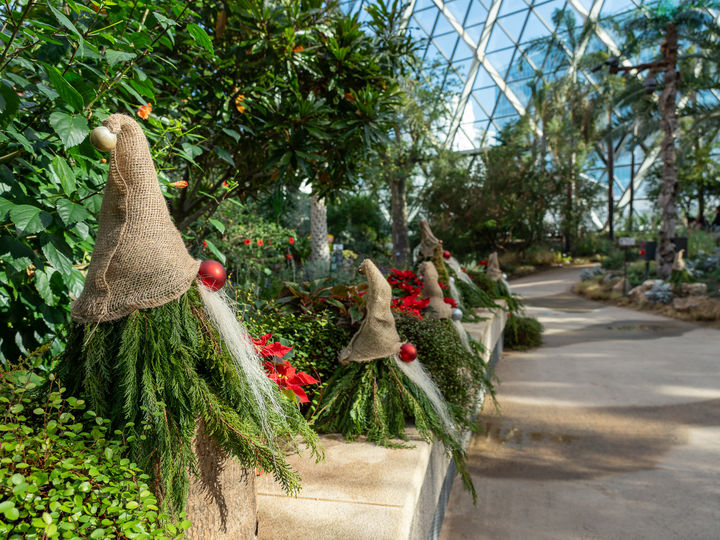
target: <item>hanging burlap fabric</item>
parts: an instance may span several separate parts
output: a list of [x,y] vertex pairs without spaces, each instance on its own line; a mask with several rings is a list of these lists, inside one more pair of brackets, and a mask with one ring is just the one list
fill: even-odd
[[427,220],[421,220],[419,223],[421,236],[420,253],[423,257],[427,258],[432,257],[436,245],[442,245],[442,242],[436,237],[434,235]]
[[106,322],[118,319],[137,310],[158,307],[180,297],[189,289],[198,272],[200,262],[192,258],[172,221],[158,181],[148,144],[142,129],[135,120],[123,114],[112,114],[102,124],[117,137],[117,144],[111,153],[109,173],[99,217],[98,235],[82,293],[72,306],[71,316],[74,321],[82,323]]
[[392,291],[388,282],[371,260],[365,259],[358,270],[366,276],[368,283],[368,290],[366,296],[366,309],[365,316],[359,329],[352,338],[348,347],[342,350],[339,356],[340,363],[346,365],[351,362],[367,362],[378,359],[392,356],[400,351],[402,343],[395,327],[395,322],[391,309]]
[[502,279],[502,272],[500,268],[497,252],[490,253],[488,260],[487,273],[493,281],[498,281]]
[[427,261],[420,265],[419,272],[423,278],[423,285],[422,296],[430,299],[429,306],[435,311],[431,316],[437,319],[445,319],[451,317],[453,308],[449,304],[445,303],[443,293],[438,281],[438,272],[433,262]]
[[685,262],[683,257],[684,249],[681,249],[675,253],[673,264],[671,270],[673,272],[683,272],[687,270]]

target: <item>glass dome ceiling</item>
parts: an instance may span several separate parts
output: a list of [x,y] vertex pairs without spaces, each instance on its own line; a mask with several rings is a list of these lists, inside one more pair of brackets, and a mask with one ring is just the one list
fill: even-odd
[[[502,127],[524,113],[530,97],[528,86],[538,69],[547,77],[554,67],[547,65],[546,49],[533,44],[552,35],[566,44],[568,55],[604,49],[615,55],[619,50],[609,20],[651,1],[635,0],[410,0],[407,9],[409,31],[423,43],[420,53],[428,64],[437,63],[442,65],[444,91],[453,96],[454,113],[444,134],[446,145],[462,152],[471,152],[493,142]],[[614,180],[617,203],[622,207],[628,203],[631,180],[637,190],[659,154],[659,145],[653,144],[630,149],[621,140],[616,142]],[[598,23],[590,40],[580,44],[583,50],[571,50],[562,30],[553,23],[553,15],[558,9],[571,12],[579,26],[589,19]],[[588,172],[593,179],[607,186],[604,150],[599,148]],[[362,7],[373,0],[345,0],[340,2],[343,11],[359,14],[361,20],[367,17]],[[581,77],[593,80],[592,73],[580,73]],[[643,197],[642,191],[636,190],[636,200]]]

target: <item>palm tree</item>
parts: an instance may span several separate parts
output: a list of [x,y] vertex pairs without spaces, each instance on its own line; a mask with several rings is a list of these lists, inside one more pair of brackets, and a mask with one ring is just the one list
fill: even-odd
[[[663,1],[652,9],[643,7],[625,26],[632,49],[649,48],[659,45],[660,54],[657,60],[636,67],[651,70],[646,86],[649,90],[654,86],[656,74],[662,74],[662,91],[659,102],[663,139],[661,145],[662,173],[662,183],[658,201],[662,216],[657,254],[658,260],[657,275],[665,280],[670,274],[676,248],[672,241],[676,234],[678,182],[675,140],[678,126],[677,109],[677,93],[690,89],[679,76],[678,67],[684,60],[692,58],[717,67],[716,43],[720,33],[720,27],[714,17],[707,12],[706,8],[717,8],[720,4],[717,0],[697,0],[673,6]],[[682,52],[679,47],[681,42],[685,48]],[[691,76],[689,83],[694,83]]]

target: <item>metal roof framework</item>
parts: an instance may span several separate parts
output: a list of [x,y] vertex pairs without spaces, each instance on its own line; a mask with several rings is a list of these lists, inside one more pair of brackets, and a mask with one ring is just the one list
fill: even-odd
[[[446,145],[460,152],[473,152],[493,142],[502,127],[525,113],[530,97],[528,85],[533,79],[536,71],[542,71],[547,78],[553,68],[538,42],[551,36],[564,45],[565,53],[572,58],[594,50],[604,49],[615,55],[619,49],[608,20],[620,16],[648,2],[641,0],[410,0],[406,12],[409,32],[425,42],[421,52],[424,61],[444,65],[443,91],[454,96],[455,110],[443,133]],[[629,202],[629,186],[632,177],[637,199],[642,197],[643,179],[651,169],[659,153],[657,143],[630,148],[621,139],[615,146],[615,174],[616,200],[622,208]],[[572,50],[562,30],[553,23],[553,14],[559,10],[571,11],[580,25],[588,19],[594,22],[594,34]],[[596,152],[591,160],[588,176],[607,186],[607,170],[602,152]],[[373,0],[342,0],[341,7],[347,12],[364,14],[363,5]],[[578,76],[592,82],[593,74],[581,72]],[[633,151],[635,168],[630,171]],[[709,99],[718,99],[718,94],[713,92]]]

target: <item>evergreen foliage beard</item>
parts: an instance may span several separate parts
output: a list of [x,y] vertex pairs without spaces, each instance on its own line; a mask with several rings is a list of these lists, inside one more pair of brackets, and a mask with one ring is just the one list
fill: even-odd
[[66,350],[59,367],[59,374],[71,395],[83,395],[96,414],[111,419],[113,429],[121,429],[129,444],[132,460],[151,475],[155,491],[165,509],[178,512],[184,509],[189,487],[189,473],[199,476],[209,494],[217,491],[204,463],[199,467],[193,444],[198,426],[217,444],[219,451],[237,459],[245,469],[257,468],[272,474],[288,493],[297,493],[300,488],[300,478],[286,461],[282,446],[297,446],[296,436],[301,435],[317,459],[321,458],[317,434],[311,430],[293,401],[282,397],[283,416],[268,407],[267,412],[275,441],[267,439],[247,381],[233,365],[231,357],[205,313],[197,289],[193,287],[178,299],[154,309],[137,311],[117,321],[73,326]]

